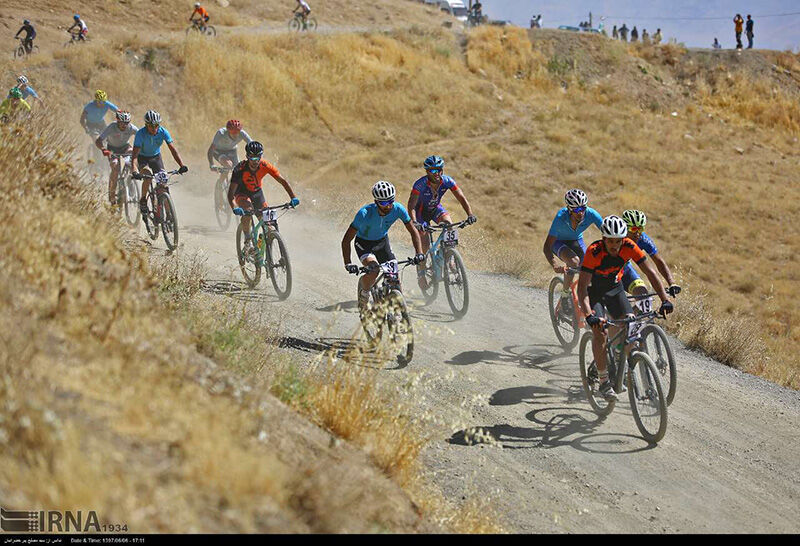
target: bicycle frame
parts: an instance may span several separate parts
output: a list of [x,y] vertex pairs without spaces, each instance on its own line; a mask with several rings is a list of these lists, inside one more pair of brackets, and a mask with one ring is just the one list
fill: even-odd
[[[579,329],[583,329],[586,327],[585,316],[579,304],[579,299],[577,291],[578,279],[577,275],[580,273],[580,269],[568,267],[565,267],[565,273],[561,280],[563,280],[568,272],[576,276],[570,286],[570,290],[573,304],[573,311],[577,320]],[[560,313],[561,300],[560,299],[556,307],[556,312]]]
[[[443,278],[444,262],[444,253],[439,250],[446,244],[443,240],[449,230],[461,229],[467,226],[466,220],[456,223],[446,224],[434,227],[427,224],[423,224],[425,231],[429,237],[430,247],[424,257],[433,256],[432,263],[434,270],[434,280],[440,280]],[[438,237],[434,240],[433,233],[437,231],[441,232]]]
[[392,260],[379,264],[372,264],[368,266],[363,266],[359,268],[359,274],[365,274],[380,270],[380,273],[370,291],[374,302],[380,301],[393,289],[401,290],[400,274],[399,265],[404,267],[413,264],[413,259],[409,258],[403,261]]
[[258,243],[258,234],[262,227],[266,227],[267,232],[272,230],[279,231],[277,221],[278,217],[275,216],[270,219],[264,219],[264,212],[283,210],[287,210],[292,208],[290,203],[285,203],[281,205],[263,208],[260,214],[254,210],[249,210],[245,211],[245,215],[255,217],[260,216],[258,222],[254,222],[251,226],[250,237],[253,247],[258,253],[258,265],[264,268],[264,255],[263,248],[259,248]]
[[[622,385],[623,378],[628,371],[627,366],[627,357],[631,351],[640,348],[641,338],[641,331],[645,324],[652,322],[654,318],[660,316],[656,313],[651,311],[631,318],[626,318],[606,321],[607,324],[622,325],[627,325],[629,328],[621,328],[619,332],[613,337],[606,341],[605,348],[607,355],[609,368],[613,367],[615,373],[614,382],[615,389],[619,389]],[[625,338],[623,350],[620,354],[620,361],[618,361],[612,349],[624,335]],[[630,330],[630,325],[635,323],[641,324],[633,334],[629,336]],[[634,371],[632,367],[630,371]]]

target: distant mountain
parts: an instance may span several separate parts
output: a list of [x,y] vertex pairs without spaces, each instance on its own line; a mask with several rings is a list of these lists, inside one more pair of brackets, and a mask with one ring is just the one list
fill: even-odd
[[[660,27],[665,39],[673,37],[691,47],[709,47],[715,36],[725,48],[735,47],[734,26],[732,20],[736,13],[741,13],[744,19],[749,12],[754,18],[754,47],[759,48],[797,50],[800,46],[800,0],[762,0],[756,2],[721,0],[577,0],[483,0],[484,12],[494,19],[510,20],[515,24],[527,27],[532,14],[542,14],[544,27],[556,27],[563,24],[575,25],[587,20],[591,10],[595,27],[603,16],[607,17],[604,22],[610,33],[611,26],[626,23],[630,29],[635,25],[640,33],[644,27],[651,34]],[[760,18],[760,15],[784,14],[794,12],[798,15]],[[669,18],[687,18],[676,21]],[[746,37],[741,37],[746,47]],[[723,19],[700,19],[718,17]]]

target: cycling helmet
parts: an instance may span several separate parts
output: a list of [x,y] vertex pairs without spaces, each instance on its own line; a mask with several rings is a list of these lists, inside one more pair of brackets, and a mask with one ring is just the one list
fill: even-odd
[[396,194],[395,187],[389,182],[381,180],[374,185],[372,189],[372,194],[375,200],[387,200],[394,199]]
[[197,1],[194,5],[195,8],[197,8],[201,6],[202,5],[198,2]]
[[15,87],[11,89],[9,93],[9,97],[17,99],[22,99],[23,95],[20,89],[16,87]]
[[131,119],[131,115],[129,112],[120,110],[116,114],[116,119],[121,122],[128,123],[130,123]]
[[79,20],[80,18],[81,17],[77,14],[76,13],[73,17],[74,20]]
[[444,166],[444,160],[440,156],[432,155],[425,159],[423,164],[425,169],[428,170],[437,168],[441,170]]
[[161,116],[157,111],[153,110],[148,110],[144,116],[144,120],[146,124],[153,125],[160,125],[161,121]]
[[26,19],[23,22],[24,25],[29,25],[30,23],[30,21]]
[[102,101],[108,100],[107,99],[107,95],[105,91],[97,89],[94,96],[95,100]]
[[23,85],[28,83],[28,79],[24,75],[20,75],[17,79],[18,84]]
[[240,131],[242,128],[242,124],[239,120],[233,119],[231,119],[226,123],[226,127],[229,131],[233,130]]
[[578,189],[572,189],[567,191],[565,195],[565,202],[568,207],[571,208],[586,206],[588,202],[588,198],[582,190]]
[[603,219],[601,229],[602,237],[618,239],[626,237],[627,233],[627,226],[624,220],[618,216],[612,215]]
[[629,228],[635,227],[644,228],[647,222],[646,215],[642,211],[629,209],[630,210],[625,210],[622,214],[622,218],[626,223]]
[[246,154],[248,158],[255,157],[260,157],[263,153],[264,149],[262,144],[257,141],[251,141],[246,145],[245,150]]
[[169,177],[167,173],[163,170],[162,170],[155,173],[154,178],[157,184],[166,184],[168,181]]

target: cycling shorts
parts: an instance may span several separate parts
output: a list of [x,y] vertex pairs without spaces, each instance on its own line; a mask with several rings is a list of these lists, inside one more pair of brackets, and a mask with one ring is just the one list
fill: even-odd
[[120,147],[116,147],[110,144],[107,144],[107,149],[111,151],[113,154],[117,154],[119,155],[129,153],[131,152],[131,146],[128,144]]
[[631,305],[623,288],[622,284],[618,284],[613,288],[606,292],[599,290],[594,290],[590,284],[588,292],[590,300],[590,304],[597,317],[606,317],[606,309],[612,319],[619,319],[633,313]]
[[417,221],[421,223],[429,223],[432,221],[439,222],[440,218],[447,213],[446,209],[440,204],[436,207],[431,209],[421,208],[417,208]]
[[161,154],[157,154],[159,155],[149,157],[141,155],[137,156],[137,165],[140,170],[146,167],[150,169],[151,173],[154,174],[160,171],[164,170],[164,166]]
[[249,211],[260,211],[267,207],[263,190],[259,189],[253,192],[237,192],[234,196],[234,203],[236,206]]
[[557,240],[553,243],[552,248],[553,254],[560,258],[560,252],[565,248],[567,248],[577,255],[580,261],[582,261],[586,251],[586,246],[582,237],[576,240]]
[[378,240],[368,240],[355,237],[354,245],[357,255],[363,264],[368,256],[373,255],[380,264],[395,259],[394,255],[391,248],[388,235],[383,238]]
[[212,151],[212,158],[221,164],[221,159],[229,159],[232,163],[232,167],[234,167],[239,163],[237,150],[223,150],[219,151],[215,150]]

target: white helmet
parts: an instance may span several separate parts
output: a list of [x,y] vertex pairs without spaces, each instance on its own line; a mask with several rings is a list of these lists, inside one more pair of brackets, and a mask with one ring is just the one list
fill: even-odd
[[616,215],[612,215],[603,219],[601,229],[602,237],[619,239],[627,236],[627,224],[623,219]]
[[568,207],[573,208],[577,207],[586,206],[588,202],[588,198],[582,190],[578,189],[572,189],[567,191],[565,195],[565,202]]
[[126,123],[130,123],[131,119],[131,115],[128,111],[119,110],[116,114],[116,119],[121,122]]
[[385,200],[394,199],[396,194],[395,187],[389,182],[381,180],[374,185],[372,189],[372,194],[375,200]]
[[163,170],[156,172],[154,176],[155,181],[159,184],[166,184],[168,181],[169,177],[167,173]]
[[27,76],[21,75],[17,78],[17,83],[21,85],[27,84],[28,82]]
[[161,115],[156,111],[152,110],[148,110],[144,116],[144,120],[147,124],[154,125],[160,125],[161,121]]
[[196,8],[200,7],[201,4],[198,2],[197,1],[194,5],[195,9]]

